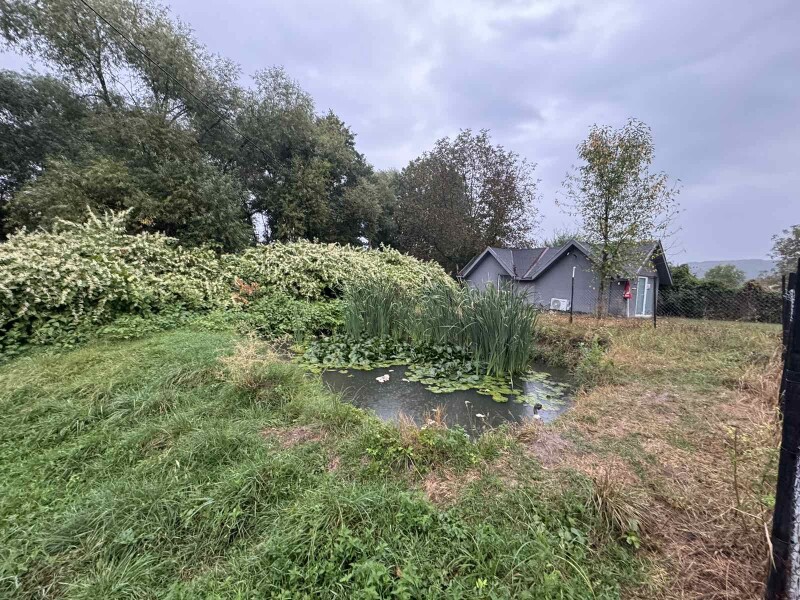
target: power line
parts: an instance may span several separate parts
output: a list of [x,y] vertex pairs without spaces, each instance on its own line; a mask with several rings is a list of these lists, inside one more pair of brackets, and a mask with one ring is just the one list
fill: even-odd
[[239,136],[243,138],[242,148],[248,144],[251,144],[260,151],[268,158],[273,158],[272,153],[266,151],[248,136],[243,133],[223,115],[195,94],[195,93],[163,67],[153,58],[128,37],[117,27],[100,13],[85,0],[78,0],[87,8],[121,38],[156,67],[168,78],[181,88],[185,92],[193,98],[207,110],[218,118],[218,120],[226,125]]

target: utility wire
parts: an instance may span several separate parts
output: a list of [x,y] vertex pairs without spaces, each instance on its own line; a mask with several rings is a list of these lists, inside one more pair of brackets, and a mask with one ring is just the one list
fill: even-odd
[[222,114],[196,95],[195,93],[163,67],[153,58],[128,37],[117,27],[94,8],[85,0],[78,0],[87,8],[99,19],[146,59],[156,67],[168,78],[181,88],[185,92],[193,98],[207,110],[215,116],[243,139],[242,148],[249,144],[251,144],[268,158],[272,158],[272,153],[266,151],[253,140],[242,132],[234,125]]

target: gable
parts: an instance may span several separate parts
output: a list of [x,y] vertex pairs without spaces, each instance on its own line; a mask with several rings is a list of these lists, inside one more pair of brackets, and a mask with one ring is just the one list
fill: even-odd
[[506,269],[491,252],[483,252],[470,266],[469,272],[461,277],[472,282],[485,282],[489,281],[496,282],[499,275],[509,276]]

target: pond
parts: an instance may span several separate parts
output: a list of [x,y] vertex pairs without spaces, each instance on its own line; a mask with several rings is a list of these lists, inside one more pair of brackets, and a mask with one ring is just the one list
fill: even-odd
[[[437,407],[442,407],[447,425],[451,427],[457,425],[463,427],[471,437],[477,437],[487,430],[505,423],[514,423],[535,417],[534,403],[539,402],[544,406],[538,413],[543,422],[551,422],[571,406],[570,379],[566,371],[537,366],[528,381],[521,381],[514,387],[519,387],[528,401],[520,402],[521,396],[509,396],[507,402],[498,402],[474,390],[434,393],[418,382],[408,381],[405,377],[405,366],[367,370],[329,370],[322,373],[323,380],[333,391],[341,393],[345,400],[361,408],[372,411],[382,420],[397,421],[401,414],[411,418],[419,425],[423,425]],[[376,378],[384,378],[387,374],[389,379],[382,383]]]

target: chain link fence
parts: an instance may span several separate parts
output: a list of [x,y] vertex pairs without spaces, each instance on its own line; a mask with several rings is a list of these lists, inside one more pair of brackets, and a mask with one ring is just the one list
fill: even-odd
[[660,285],[656,277],[636,277],[629,280],[612,281],[601,290],[595,285],[576,285],[573,289],[566,287],[553,297],[540,298],[539,302],[546,309],[557,312],[606,317],[651,320],[662,318],[679,318],[770,323],[781,323],[784,293],[779,289],[771,289],[754,280],[736,288],[728,288],[713,284],[703,283],[691,286],[672,286]]
[[769,290],[758,283],[750,281],[740,288],[730,289],[714,285],[703,284],[696,286],[683,288],[673,286],[660,288],[656,315],[668,317],[773,323],[781,323],[783,303],[783,293],[779,290]]

